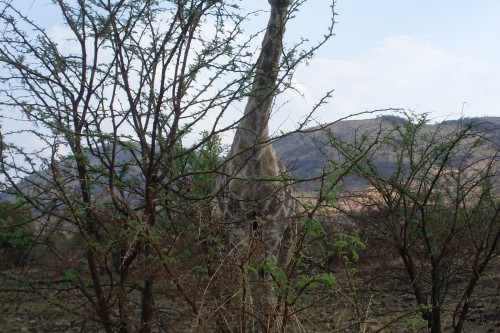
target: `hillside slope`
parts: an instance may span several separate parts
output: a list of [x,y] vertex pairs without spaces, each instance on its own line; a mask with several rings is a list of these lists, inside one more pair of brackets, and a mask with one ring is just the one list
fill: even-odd
[[[335,123],[323,129],[306,133],[295,133],[276,141],[274,145],[283,162],[287,165],[294,176],[306,179],[314,178],[320,175],[328,158],[336,161],[340,159],[328,135],[332,135],[335,139],[351,144],[363,137],[374,139],[377,134],[386,135],[394,128],[394,124],[403,125],[407,120],[394,116],[384,116],[373,119],[361,120],[347,120]],[[439,131],[443,136],[450,133],[458,127],[465,126],[470,123],[479,124],[475,129],[487,132],[492,140],[493,145],[485,145],[481,150],[484,157],[495,152],[494,146],[500,146],[500,117],[483,117],[481,118],[467,118],[460,120],[449,120],[434,124],[426,125],[426,129],[429,133]],[[383,147],[374,154],[377,168],[382,171],[382,174],[389,175],[394,171],[396,164],[394,156],[390,151]],[[347,180],[346,186],[359,186],[363,185],[362,181],[351,178]]]

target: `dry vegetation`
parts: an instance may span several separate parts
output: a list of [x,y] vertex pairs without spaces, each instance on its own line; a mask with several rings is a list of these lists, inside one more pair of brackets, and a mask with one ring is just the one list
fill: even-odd
[[[68,35],[64,43],[54,40],[37,18],[16,8],[17,1],[0,0],[1,111],[8,110],[12,128],[0,127],[0,332],[180,332],[241,332],[253,325],[266,332],[440,332],[454,329],[458,332],[491,332],[500,331],[499,308],[499,179],[500,139],[498,119],[430,124],[426,116],[407,114],[357,122],[349,121],[311,130],[304,130],[330,96],[328,92],[296,127],[297,131],[264,142],[274,144],[300,187],[314,193],[297,214],[298,231],[289,263],[283,267],[251,259],[238,267],[227,239],[227,229],[241,222],[222,224],[212,214],[214,181],[228,163],[220,137],[235,130],[246,117],[222,123],[228,113],[239,114],[239,102],[257,94],[252,93],[252,82],[262,74],[256,69],[252,45],[258,45],[261,35],[244,32],[245,24],[261,12],[246,12],[234,2],[206,0],[180,1],[49,1],[45,5],[62,18]],[[333,34],[335,0],[321,2],[332,16],[318,40],[310,41],[306,36],[295,44],[283,43],[283,59],[277,69],[277,84],[260,89],[270,97],[291,87],[296,66],[306,62]],[[243,295],[248,289],[238,274],[245,269],[261,273],[263,282],[273,284],[277,306],[262,316]],[[261,245],[265,217],[252,216],[252,245]],[[305,1],[294,1],[285,22],[292,24]],[[282,183],[281,177],[248,177],[247,181]],[[199,133],[200,124],[207,125],[208,131]],[[248,148],[248,152],[258,152],[258,145]],[[273,324],[268,330],[264,318]],[[464,319],[463,326],[452,319]]]
[[[426,332],[426,323],[420,317],[413,296],[406,283],[398,280],[399,271],[401,266],[399,260],[384,244],[373,244],[367,243],[367,250],[362,253],[359,261],[347,269],[357,268],[356,274],[346,274],[345,269],[341,262],[332,263],[331,267],[338,282],[336,290],[325,290],[319,289],[308,293],[305,307],[294,317],[287,332]],[[71,289],[68,283],[66,291],[62,281],[56,291],[42,279],[32,289],[22,284],[16,285],[13,281],[5,279],[5,274],[17,273],[13,271],[3,271],[2,276],[2,289],[0,293],[0,326],[3,332],[102,332],[101,326],[95,322],[91,306],[85,304],[80,293]],[[490,333],[497,332],[500,328],[500,259],[496,258],[481,279],[482,281],[475,295],[464,332]],[[180,298],[174,285],[164,280],[158,282],[155,288],[157,310],[155,320],[158,326],[157,332],[190,332],[196,318],[187,303]],[[450,312],[454,306],[446,303],[446,312],[444,322],[444,332],[450,331]],[[131,305],[140,311],[140,298],[138,292],[132,298]]]

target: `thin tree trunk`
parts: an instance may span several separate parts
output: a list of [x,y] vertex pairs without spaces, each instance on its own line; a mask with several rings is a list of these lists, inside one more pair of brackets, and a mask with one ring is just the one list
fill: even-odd
[[434,306],[434,303],[433,306],[431,314],[431,332],[434,333],[441,333],[441,309],[439,305]]
[[154,279],[152,276],[148,276],[145,281],[144,285],[144,289],[142,295],[142,307],[141,324],[140,333],[150,333],[152,330],[152,325],[151,325],[153,318],[154,311],[153,290]]
[[94,250],[90,249],[87,253],[88,266],[90,271],[96,295],[97,300],[98,312],[100,318],[103,322],[104,327],[107,333],[112,333],[113,331],[109,314],[109,310],[107,306],[105,296],[100,281],[97,262],[95,256]]
[[441,307],[439,303],[440,295],[440,278],[438,269],[433,265],[431,277],[432,285],[431,305],[432,305],[430,322],[431,324],[431,333],[441,333]]

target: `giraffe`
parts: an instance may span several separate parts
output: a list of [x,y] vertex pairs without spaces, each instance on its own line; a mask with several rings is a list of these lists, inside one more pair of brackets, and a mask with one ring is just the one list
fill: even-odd
[[229,246],[235,250],[243,277],[250,285],[250,294],[256,307],[262,308],[266,311],[273,311],[273,293],[268,274],[263,273],[262,267],[259,271],[245,269],[244,265],[252,262],[261,265],[267,262],[284,269],[290,253],[294,230],[294,219],[296,208],[295,195],[289,174],[270,142],[268,124],[274,97],[282,48],[282,41],[287,10],[294,0],[267,0],[271,6],[270,19],[263,39],[261,51],[256,64],[256,72],[243,117],[236,131],[227,159],[227,163],[223,165],[217,178],[215,188],[215,215],[229,226]]

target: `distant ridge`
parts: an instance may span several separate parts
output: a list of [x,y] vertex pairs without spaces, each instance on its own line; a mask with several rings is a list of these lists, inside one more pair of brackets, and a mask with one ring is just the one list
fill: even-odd
[[[346,142],[352,142],[362,136],[372,137],[379,131],[387,131],[392,128],[393,124],[404,124],[408,119],[392,115],[385,115],[373,119],[357,120],[346,120],[337,122],[321,130],[314,131],[308,130],[304,132],[292,134],[279,139],[273,144],[284,163],[288,166],[293,176],[304,179],[310,179],[320,176],[328,158],[337,158],[337,152],[330,146],[326,132],[330,131],[336,138]],[[491,130],[491,138],[496,145],[500,146],[500,117],[476,117],[443,121],[439,123],[426,125],[430,131],[439,127],[444,132],[453,130],[458,126],[463,126],[469,123],[480,124],[478,128],[482,130]],[[132,163],[133,158],[130,152],[123,150],[118,153],[117,160],[117,171],[127,174],[125,179],[130,180],[140,173],[137,166]],[[395,168],[395,160],[390,158],[390,154],[381,150],[375,156],[376,166],[386,175],[390,175]],[[47,177],[46,171],[41,171],[36,175],[32,175],[18,185],[25,191],[32,191],[32,183],[40,183],[41,177]],[[67,171],[69,179],[74,173],[74,162],[68,161],[61,161],[61,169]],[[343,184],[348,187],[358,187],[366,185],[361,180],[350,177]],[[132,188],[126,189],[130,200],[137,202],[141,200],[141,195]],[[8,193],[8,188],[4,192],[0,191],[0,201],[7,200],[15,200],[15,196]],[[316,185],[312,182],[306,182],[298,186],[299,190],[313,189]],[[65,182],[70,187],[76,187],[75,180]],[[89,156],[91,165],[98,163],[94,157]],[[488,148],[484,146],[484,155],[492,153]],[[95,190],[102,191],[99,185]]]
[[[335,149],[328,145],[328,138],[324,130],[310,133],[295,133],[275,141],[274,146],[283,161],[290,169],[294,176],[306,179],[318,177],[321,173],[327,159],[326,155],[333,159],[336,155]],[[391,128],[393,123],[404,124],[408,119],[392,115],[387,115],[372,119],[358,120],[346,120],[338,122],[326,127],[337,139],[348,142],[354,142],[355,138],[364,135],[370,137],[380,130],[387,131]],[[481,124],[477,127],[482,130],[496,130],[491,132],[492,140],[500,147],[500,117],[475,117],[450,120],[445,120],[439,123],[426,125],[430,131],[439,127],[442,132],[452,131],[458,126],[464,126],[469,123]],[[390,174],[395,167],[395,161],[385,155],[381,150],[375,156],[377,167],[381,169],[384,174]],[[353,179],[349,179],[346,186],[363,186],[361,181]],[[484,147],[484,154],[490,153],[488,147]]]

